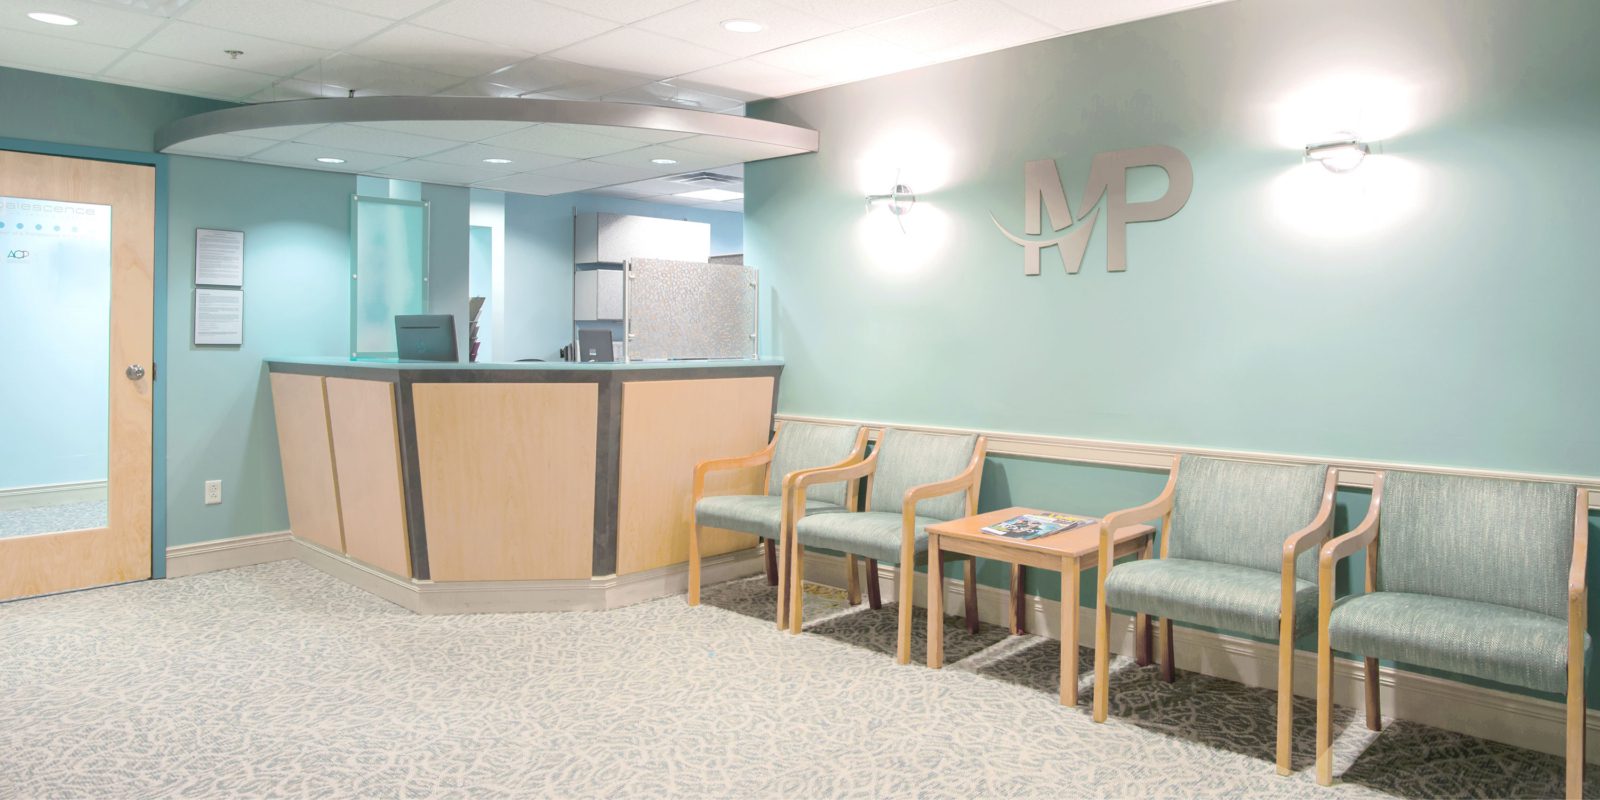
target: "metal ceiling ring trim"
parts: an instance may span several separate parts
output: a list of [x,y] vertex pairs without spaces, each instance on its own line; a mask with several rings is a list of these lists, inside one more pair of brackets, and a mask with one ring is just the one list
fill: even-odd
[[674,132],[754,142],[814,153],[820,144],[818,131],[764,120],[703,111],[614,102],[523,98],[429,96],[372,96],[349,98],[320,98],[263,103],[202,113],[170,122],[156,133],[155,147],[160,153],[180,143],[208,136],[287,126],[342,123],[412,121],[494,121],[605,126]]

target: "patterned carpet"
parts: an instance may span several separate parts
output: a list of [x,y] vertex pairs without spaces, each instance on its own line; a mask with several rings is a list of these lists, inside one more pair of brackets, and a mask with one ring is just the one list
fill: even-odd
[[[1311,781],[1311,703],[1300,703],[1295,776],[1276,777],[1272,762],[1274,694],[1185,673],[1174,686],[1160,683],[1155,670],[1117,661],[1111,723],[1093,725],[1085,705],[1067,710],[1056,704],[1056,642],[987,627],[975,638],[948,619],[948,666],[940,671],[891,663],[895,609],[851,609],[826,591],[808,599],[808,633],[792,638],[771,625],[772,593],[758,577],[711,587],[701,608],[675,597],[608,612],[418,617],[295,561],[0,604],[0,798],[277,797],[650,797],[779,798],[854,797],[1546,797],[1560,794],[1560,759],[1401,722],[1373,735],[1348,713],[1339,715],[1339,786],[1325,790]],[[1600,773],[1591,772],[1588,792],[1600,793]]]
[[66,503],[16,509],[0,509],[0,538],[20,536],[46,532],[65,531],[104,527],[107,520],[107,502],[103,500]]

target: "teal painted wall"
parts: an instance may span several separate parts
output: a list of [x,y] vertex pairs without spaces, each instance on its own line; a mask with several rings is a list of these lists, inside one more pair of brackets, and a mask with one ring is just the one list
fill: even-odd
[[[762,268],[764,348],[787,362],[778,408],[784,413],[1316,456],[1580,476],[1600,476],[1600,432],[1586,423],[1600,380],[1585,358],[1600,281],[1583,218],[1600,175],[1590,144],[1600,138],[1600,5],[1580,0],[1549,0],[1537,12],[1490,0],[1357,0],[1333,5],[1307,0],[1240,0],[752,106],[751,115],[820,129],[820,152],[746,167],[746,254]],[[1054,158],[1076,214],[1095,153],[1160,143],[1181,148],[1194,166],[1194,195],[1173,219],[1128,226],[1128,271],[1106,271],[1104,209],[1079,274],[1068,275],[1055,251],[1045,251],[1041,276],[1023,276],[1023,251],[995,228],[1023,229],[1023,163]],[[1100,514],[1154,497],[1159,474],[1010,458],[990,459],[981,507],[1018,503]],[[1344,128],[1374,140],[1376,154],[1349,176],[1302,164],[1299,149]],[[861,207],[863,194],[887,191],[897,174],[919,197],[906,234]],[[1129,173],[1130,200],[1152,200],[1167,188],[1159,169]],[[1341,492],[1341,531],[1365,514],[1365,495]],[[1056,576],[1034,576],[1034,590],[1055,596]],[[984,582],[1004,585],[1004,569],[985,565]]]
[[712,254],[743,252],[743,215],[596,195],[576,194],[543,197],[507,193],[505,200],[506,242],[504,288],[505,340],[495,342],[494,360],[511,361],[526,358],[557,359],[558,350],[572,339],[573,214],[596,212],[631,214],[706,222],[712,226]]

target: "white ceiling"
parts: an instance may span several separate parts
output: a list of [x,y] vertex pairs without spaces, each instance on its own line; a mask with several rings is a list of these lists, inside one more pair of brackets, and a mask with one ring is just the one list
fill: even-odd
[[[512,96],[651,103],[742,115],[744,102],[803,92],[1223,0],[0,0],[0,65],[246,103],[354,94]],[[382,170],[419,151],[406,148],[411,129],[376,126],[330,126],[266,149],[244,140],[211,155],[228,159],[283,154],[298,147],[345,148]],[[64,28],[35,22],[25,15],[36,10],[70,15],[82,24]],[[752,19],[766,27],[756,34],[734,34],[720,25],[728,19]],[[656,177],[586,166],[582,181],[606,171],[613,183]],[[516,148],[518,137],[550,134],[539,129],[504,132],[503,145]],[[576,174],[552,163],[545,189]],[[414,174],[444,174],[441,167],[412,164]],[[458,144],[479,141],[435,133],[426,135]],[[600,153],[578,163],[591,164],[615,153]],[[458,165],[481,171],[482,161]],[[365,144],[382,139],[383,149]]]

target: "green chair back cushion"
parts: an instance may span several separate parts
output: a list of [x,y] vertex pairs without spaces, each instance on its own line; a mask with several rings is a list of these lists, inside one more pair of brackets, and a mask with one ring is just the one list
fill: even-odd
[[[1275,465],[1183,455],[1179,464],[1168,552],[1168,557],[1231,564],[1276,573],[1280,571],[1284,540],[1312,523],[1318,513],[1328,469],[1327,465]],[[1315,581],[1315,550],[1309,550],[1296,565],[1298,577]]]
[[[977,439],[976,435],[935,434],[885,429],[876,446],[878,463],[873,474],[869,508],[874,511],[900,513],[905,492],[916,486],[948,480],[958,476],[967,466],[972,457]],[[945,521],[965,516],[966,500],[964,491],[918,502],[917,515],[936,520]]]
[[[846,459],[852,452],[861,428],[857,425],[839,425],[796,422],[785,422],[778,431],[769,477],[768,495],[780,496],[784,477],[795,471],[830,466]],[[847,483],[842,481],[808,487],[806,493],[808,499],[844,506]]]
[[1378,546],[1377,589],[1503,605],[1566,619],[1567,573],[1571,563],[1577,487],[1566,484],[1542,483],[1423,473],[1390,471],[1384,480]]

